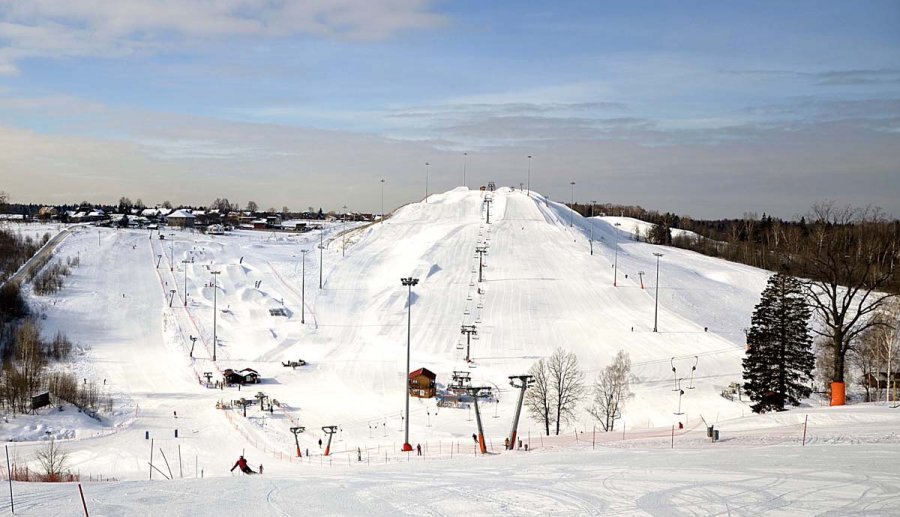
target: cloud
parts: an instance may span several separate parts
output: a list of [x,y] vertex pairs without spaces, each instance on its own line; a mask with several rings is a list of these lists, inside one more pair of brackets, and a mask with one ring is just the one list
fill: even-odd
[[751,77],[757,77],[769,79],[774,78],[790,78],[803,79],[818,85],[832,86],[891,84],[900,84],[900,69],[882,68],[880,69],[866,69],[834,70],[815,72],[811,72],[784,70],[767,70],[763,69],[751,70],[724,70],[723,73],[740,76]]
[[132,54],[163,52],[204,41],[226,38],[281,38],[306,35],[357,41],[383,40],[401,31],[439,27],[446,22],[445,17],[431,10],[432,0],[283,0],[104,0],[82,1],[60,0],[0,0],[0,40],[7,43],[0,51],[0,74],[16,73],[15,63],[29,57],[71,57],[76,56],[119,57]]

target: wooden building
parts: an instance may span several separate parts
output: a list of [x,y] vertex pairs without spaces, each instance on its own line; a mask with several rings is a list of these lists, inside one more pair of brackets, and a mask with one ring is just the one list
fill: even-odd
[[250,368],[245,368],[245,369],[238,371],[231,369],[225,369],[223,373],[224,380],[226,384],[255,384],[260,382],[260,377],[258,372]]
[[421,398],[434,398],[436,393],[436,374],[425,368],[421,368],[409,373],[408,382],[409,394],[414,397]]

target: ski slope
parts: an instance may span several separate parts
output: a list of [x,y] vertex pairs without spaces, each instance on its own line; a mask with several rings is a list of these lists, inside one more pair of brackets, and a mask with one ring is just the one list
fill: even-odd
[[[489,225],[484,192],[459,188],[401,208],[383,222],[360,227],[338,223],[304,234],[239,231],[221,237],[180,231],[165,232],[165,240],[143,231],[82,228],[61,244],[56,256],[80,255],[82,263],[57,295],[30,298],[44,312],[47,333],[63,330],[85,349],[73,366],[84,379],[106,380],[102,389],[116,397],[116,412],[99,423],[70,421],[56,434],[81,440],[72,459],[78,468],[123,479],[147,476],[150,446],[147,434],[174,454],[174,446],[213,476],[242,449],[279,460],[268,467],[274,472],[296,468],[286,456],[295,449],[290,426],[305,425],[299,446],[318,453],[322,425],[339,426],[333,449],[348,456],[360,449],[392,452],[402,441],[407,329],[407,293],[399,278],[418,277],[411,304],[411,369],[427,367],[446,385],[455,369],[469,371],[475,384],[495,387],[498,402],[483,404],[485,435],[499,444],[508,433],[516,393],[508,386],[508,376],[522,373],[558,346],[577,355],[589,383],[621,348],[631,354],[635,396],[628,402],[622,423],[630,430],[667,428],[682,421],[689,429],[699,425],[701,415],[714,421],[748,414],[747,405],[720,397],[723,387],[740,380],[743,333],[768,273],[685,251],[633,242],[602,217],[586,219],[539,195],[503,189],[491,194]],[[434,399],[411,399],[411,443],[465,441],[476,430],[470,409],[437,408]],[[260,371],[263,383],[243,389],[206,387],[203,373],[248,367]],[[216,409],[242,397],[250,400],[259,390],[279,403],[272,411]],[[595,424],[584,410],[587,400],[563,432],[590,431]],[[477,325],[477,340],[472,342],[473,363],[466,363],[461,324]],[[654,332],[656,252],[664,253],[659,264],[658,332]],[[483,282],[478,282],[476,246],[487,246]],[[541,427],[526,416],[519,433],[536,435]],[[302,359],[310,364],[300,368],[283,368],[282,361]],[[216,307],[216,361],[212,361],[214,298]],[[301,308],[303,276],[302,250],[308,250],[305,261],[305,307]],[[685,392],[679,405],[676,376]],[[619,276],[613,286],[613,263]]]

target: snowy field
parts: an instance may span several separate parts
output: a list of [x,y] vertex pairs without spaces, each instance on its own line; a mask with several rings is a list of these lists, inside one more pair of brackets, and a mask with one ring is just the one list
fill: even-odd
[[[145,231],[85,228],[73,233],[55,251],[58,261],[77,254],[81,261],[60,292],[46,298],[28,294],[50,336],[62,329],[79,348],[70,369],[114,399],[113,410],[96,421],[70,407],[7,419],[0,429],[16,464],[28,464],[46,437],[60,438],[82,480],[116,478],[119,482],[85,484],[90,505],[98,515],[212,514],[226,504],[264,514],[429,513],[433,514],[620,513],[693,514],[762,512],[896,514],[900,489],[900,411],[876,405],[832,409],[813,403],[780,415],[752,415],[745,403],[719,395],[731,383],[740,381],[745,327],[768,277],[765,271],[680,250],[635,242],[607,218],[585,219],[542,197],[504,189],[493,194],[490,225],[485,223],[484,193],[459,188],[404,207],[382,223],[363,226],[337,223],[303,234],[239,231],[222,236],[164,230],[164,241]],[[582,408],[560,437],[539,438],[539,425],[524,414],[518,430],[532,451],[499,453],[510,426],[515,396],[507,376],[523,373],[558,346],[577,354],[589,382],[621,348],[630,354],[636,380],[622,420],[613,433],[594,435],[594,423]],[[412,369],[427,367],[446,385],[455,370],[470,371],[474,385],[495,386],[499,401],[482,405],[485,434],[495,454],[477,458],[473,453],[474,418],[468,408],[437,408],[434,399],[412,399],[410,441],[426,449],[422,459],[401,454],[408,295],[399,278],[411,275],[420,279],[412,294]],[[16,484],[24,515],[78,514],[73,485]],[[207,386],[203,373],[250,367],[260,372],[262,383],[242,388]],[[265,463],[265,477],[230,479],[229,467],[243,451],[254,466]],[[271,412],[248,406],[246,419],[233,401],[259,392],[277,402]],[[338,426],[331,458],[322,458],[318,442],[326,425]],[[477,325],[472,364],[466,362],[462,325]],[[722,430],[723,440],[713,445],[706,441],[701,416]],[[484,282],[478,283],[476,246],[486,245]],[[299,439],[305,458],[297,460],[291,426],[306,426]],[[657,257],[659,251],[658,332],[653,332]],[[803,417],[809,414],[811,428],[807,447],[799,447]],[[157,471],[149,483],[151,444]],[[308,361],[300,368],[283,367],[282,361]],[[683,423],[671,451],[671,428]],[[213,362],[213,304],[217,342]],[[686,392],[679,402],[675,378]]]

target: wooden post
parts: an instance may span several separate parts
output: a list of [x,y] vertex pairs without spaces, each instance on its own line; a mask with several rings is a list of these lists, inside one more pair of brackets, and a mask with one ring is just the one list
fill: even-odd
[[87,510],[86,503],[81,483],[78,483],[78,486],[82,502],[85,515],[85,517],[89,517],[88,508]]
[[802,446],[805,446],[805,441],[807,429],[808,415],[806,415],[804,420],[803,435],[802,442]]

